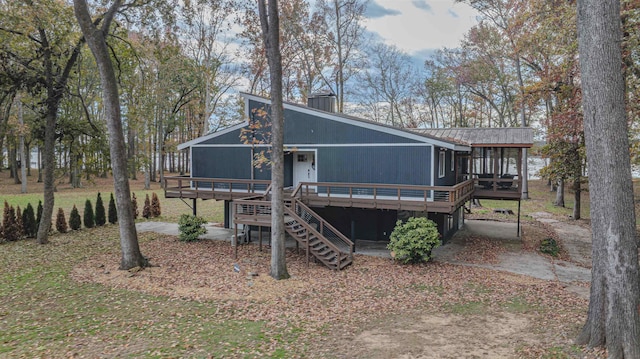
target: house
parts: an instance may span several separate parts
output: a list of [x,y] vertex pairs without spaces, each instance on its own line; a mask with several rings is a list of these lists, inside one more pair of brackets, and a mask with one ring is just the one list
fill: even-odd
[[[441,130],[407,130],[333,112],[334,97],[323,94],[309,99],[308,106],[291,103],[284,103],[285,183],[292,201],[287,202],[288,232],[303,245],[319,241],[317,253],[332,252],[328,255],[336,263],[340,262],[338,251],[349,251],[343,258],[346,264],[358,240],[387,240],[397,220],[417,216],[425,216],[435,221],[442,236],[447,239],[464,223],[463,205],[473,197],[519,200],[521,149],[532,146],[532,129],[491,129],[490,133],[475,129]],[[225,228],[247,224],[249,228],[270,226],[270,203],[267,199],[271,174],[268,166],[257,166],[253,160],[257,154],[269,154],[269,98],[244,93],[246,122],[182,144],[177,148],[189,150],[191,173],[189,177],[166,177],[165,182],[165,197],[192,198],[195,213],[197,199],[225,200]]]

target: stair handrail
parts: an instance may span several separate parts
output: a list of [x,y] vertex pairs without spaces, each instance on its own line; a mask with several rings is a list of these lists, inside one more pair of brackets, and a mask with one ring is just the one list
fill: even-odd
[[[300,217],[293,209],[289,207],[285,207],[285,212],[294,219],[310,233],[317,237],[319,239],[326,245],[332,249],[338,256],[336,266],[337,269],[340,269],[340,264],[344,254],[337,245],[327,238],[307,222]],[[350,253],[347,257],[351,255]]]
[[292,193],[291,196],[293,198],[300,198],[300,194],[299,193],[301,190],[303,184],[301,181],[296,187]]
[[270,182],[267,188],[266,187],[264,194],[262,195],[266,198],[271,190],[272,189],[272,185]]
[[[299,199],[294,198],[290,201],[293,206],[293,210],[299,218],[300,217],[297,213],[295,206],[299,206],[314,217],[319,221],[321,225],[319,229],[319,233],[324,237],[327,236],[323,233],[323,229],[328,229],[333,233],[335,237],[342,241],[343,243],[349,247],[349,256],[352,256],[354,251],[354,243],[334,227],[327,221],[303,203]],[[306,223],[308,222],[302,220]],[[287,208],[287,206],[284,207]]]

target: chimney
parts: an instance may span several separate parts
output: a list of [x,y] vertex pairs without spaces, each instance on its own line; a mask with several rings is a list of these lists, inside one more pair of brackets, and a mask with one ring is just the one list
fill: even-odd
[[329,91],[323,91],[311,94],[308,98],[307,106],[315,109],[327,112],[335,113],[336,99],[336,95]]

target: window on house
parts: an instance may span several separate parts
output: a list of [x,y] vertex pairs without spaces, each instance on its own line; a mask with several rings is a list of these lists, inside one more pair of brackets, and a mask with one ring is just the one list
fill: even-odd
[[441,178],[445,176],[446,158],[446,154],[444,151],[440,151],[439,154],[439,170],[438,174],[439,178]]
[[451,171],[453,172],[455,169],[455,152],[452,151],[451,154]]

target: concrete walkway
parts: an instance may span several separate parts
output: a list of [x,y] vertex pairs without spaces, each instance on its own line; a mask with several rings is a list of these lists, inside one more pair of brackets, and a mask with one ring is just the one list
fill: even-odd
[[[570,283],[575,281],[584,282],[589,282],[591,277],[590,269],[576,265],[570,262],[549,259],[534,252],[526,252],[522,250],[521,240],[516,236],[517,224],[493,221],[471,220],[465,220],[465,227],[456,233],[448,243],[438,248],[434,252],[436,260],[463,265],[467,265],[511,272],[546,280],[557,280],[561,282]],[[502,245],[509,248],[508,252],[500,254],[498,264],[469,264],[456,260],[456,255],[463,250],[464,237],[465,238],[473,235],[486,237],[500,241]]]

